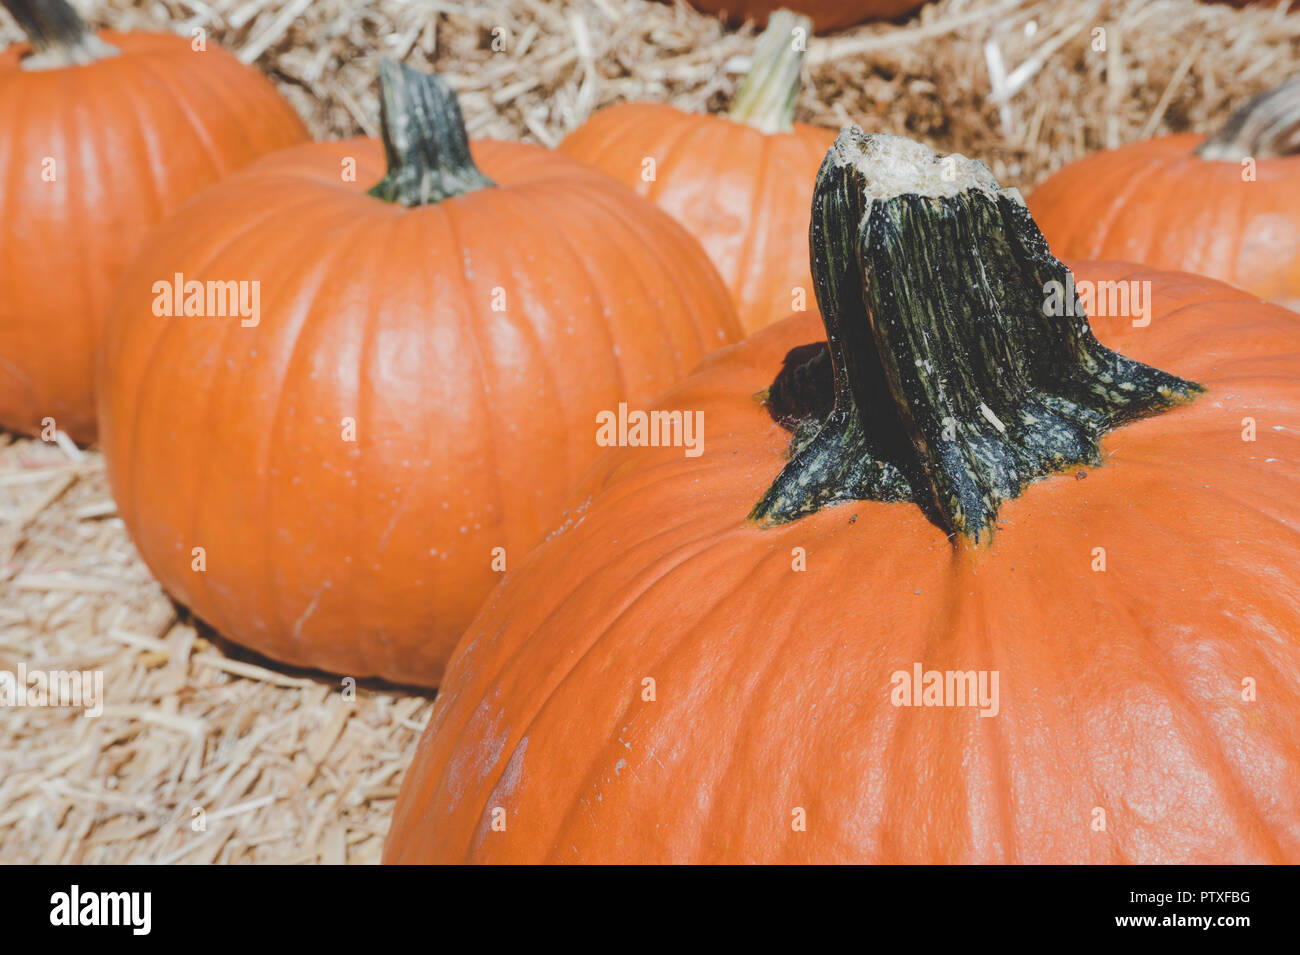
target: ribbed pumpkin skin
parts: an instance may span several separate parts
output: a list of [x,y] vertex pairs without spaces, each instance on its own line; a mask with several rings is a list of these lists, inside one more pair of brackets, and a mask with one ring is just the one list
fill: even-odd
[[703,11],[718,14],[725,12],[729,21],[736,23],[751,19],[763,24],[773,11],[783,8],[810,16],[817,31],[833,30],[876,19],[894,19],[917,9],[924,4],[924,0],[688,0],[692,6]]
[[[816,172],[836,134],[831,130],[797,123],[793,132],[769,134],[722,116],[686,113],[663,104],[634,103],[616,105],[599,111],[560,144],[560,150],[602,170],[647,197],[678,220],[702,243],[727,285],[746,331],[750,333],[790,314],[794,287],[804,288],[809,309],[815,306],[808,256],[809,211]],[[642,180],[645,158],[655,159],[655,181]]]
[[[126,277],[107,330],[101,384],[102,439],[118,509],[146,563],[172,595],[225,635],[276,659],[353,675],[435,685],[458,637],[499,575],[491,567],[493,547],[505,547],[509,565],[554,524],[575,478],[597,453],[595,413],[625,400],[641,403],[689,370],[705,352],[740,335],[724,289],[695,242],[674,222],[606,177],[536,146],[491,142],[474,144],[475,158],[498,186],[409,211],[363,194],[384,172],[382,149],[372,140],[302,146],[268,158],[207,192],[158,231]],[[261,281],[261,324],[248,329],[232,318],[156,318],[150,284],[178,272],[195,279]],[[206,548],[206,573],[190,570],[194,546]],[[356,160],[356,182],[340,181],[346,156]],[[343,440],[344,418],[355,419],[356,441]]]
[[1061,169],[1038,186],[1028,198],[1029,207],[1056,255],[1065,257],[1125,259],[1160,268],[1185,270],[1223,280],[1269,301],[1300,308],[1300,156],[1258,160],[1255,181],[1243,181],[1239,162],[1202,160],[1193,153],[1203,138],[1181,133],[1094,154]]
[[[13,46],[0,55],[0,217],[0,261],[6,264],[0,283],[0,427],[27,433],[38,433],[47,415],[76,441],[86,443],[95,438],[93,379],[96,342],[117,278],[149,229],[199,190],[262,155],[309,138],[300,119],[263,76],[220,49],[192,52],[189,39],[171,35],[100,33],[101,38],[122,53],[81,67],[27,71],[18,65],[30,46]],[[55,159],[55,181],[42,180],[44,158]]]
[[[1151,279],[1155,306],[1151,326],[1133,329],[1126,319],[1092,319],[1103,343],[1206,384],[1210,391],[1187,406],[1117,429],[1104,440],[1104,466],[1042,480],[1005,506],[991,548],[956,550],[914,504],[847,503],[768,531],[744,523],[784,461],[789,437],[751,396],[769,383],[788,350],[824,335],[815,313],[795,316],[711,357],[658,406],[705,411],[706,453],[694,459],[673,448],[618,448],[594,465],[565,524],[494,592],[460,646],[400,794],[385,856],[388,862],[838,862],[913,863],[1300,862],[1300,470],[1299,317],[1208,279],[1111,263],[1077,267],[1079,279]],[[1000,671],[1000,715],[983,719],[971,708],[903,708],[890,705],[891,672],[925,668]],[[1258,418],[1258,443],[1241,441],[1242,417]],[[1258,681],[1258,702],[1242,702],[1244,677]],[[806,549],[806,572],[792,571],[792,548]],[[492,808],[505,808],[506,831],[491,831]],[[1092,571],[1095,547],[1107,548],[1107,571]],[[792,832],[793,808],[806,810],[807,831]],[[1106,832],[1092,831],[1094,806],[1106,810]],[[643,679],[654,678],[656,701],[643,702]]]

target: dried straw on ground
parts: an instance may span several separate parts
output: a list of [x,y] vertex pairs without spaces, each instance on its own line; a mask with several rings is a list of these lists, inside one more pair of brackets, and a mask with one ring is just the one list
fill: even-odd
[[[0,862],[365,862],[377,860],[401,772],[428,716],[429,696],[375,685],[344,698],[338,678],[289,670],[218,640],[169,603],[138,559],[113,508],[98,452],[0,435],[0,669],[102,669],[108,706],[97,720],[70,710],[0,709]],[[1179,0],[941,0],[905,23],[860,27],[810,42],[809,84],[799,102],[799,119],[834,126],[848,122],[923,139],[937,148],[986,158],[1002,182],[1027,188],[1061,164],[1099,148],[1167,131],[1211,129],[1239,102],[1288,76],[1300,52],[1300,15]],[[374,132],[376,58],[388,54],[451,76],[473,134],[554,144],[596,107],[631,98],[667,100],[687,109],[718,109],[726,103],[753,47],[752,29],[731,30],[687,8],[643,0],[384,0],[363,4],[338,0],[115,1],[77,4],[95,26],[204,32],[272,75],[321,138]],[[2,21],[0,44],[17,38],[12,23]]]

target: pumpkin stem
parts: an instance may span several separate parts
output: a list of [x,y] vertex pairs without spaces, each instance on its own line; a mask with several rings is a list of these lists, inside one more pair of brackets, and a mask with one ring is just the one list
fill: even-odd
[[368,194],[409,207],[431,204],[496,185],[476,167],[471,157],[466,130],[456,95],[440,76],[423,73],[389,58],[380,62],[381,134],[387,160],[387,174]]
[[1199,147],[1198,154],[1202,159],[1238,161],[1245,158],[1270,158],[1300,154],[1300,76],[1294,76],[1274,89],[1256,95],[1230,116],[1221,129]]
[[787,132],[792,130],[795,105],[800,86],[800,75],[807,39],[812,33],[811,19],[782,8],[770,15],[767,27],[759,38],[749,71],[739,86],[728,115],[732,120],[750,125],[765,133]]
[[1001,188],[984,164],[958,155],[940,157],[920,143],[850,127],[842,131],[819,170],[813,201],[810,241],[816,292],[828,342],[792,351],[766,396],[770,414],[794,434],[789,461],[750,515],[765,526],[786,522],[848,500],[913,501],[962,543],[989,542],[1000,505],[1046,474],[1085,463],[1098,464],[1100,436],[1129,420],[1165,410],[1200,393],[1202,387],[1124,357],[1102,346],[1093,335],[1069,270],[1052,255],[1017,190]]
[[22,68],[36,70],[82,65],[120,53],[117,49],[101,40],[90,30],[66,0],[0,0],[24,32],[33,48],[33,53],[22,60]]

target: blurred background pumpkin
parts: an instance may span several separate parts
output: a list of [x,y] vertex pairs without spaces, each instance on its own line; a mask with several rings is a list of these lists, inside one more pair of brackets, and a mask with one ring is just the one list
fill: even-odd
[[812,293],[806,238],[812,184],[817,168],[836,133],[832,130],[794,122],[795,103],[800,89],[802,63],[810,30],[809,19],[778,10],[757,45],[752,62],[725,116],[684,112],[662,103],[633,103],[610,106],[596,113],[561,143],[559,149],[612,175],[674,216],[700,241],[727,284],[746,332],[756,330],[796,310],[811,307]]
[[29,43],[12,45],[0,55],[0,116],[7,117],[0,156],[0,261],[6,264],[0,292],[0,427],[28,434],[61,430],[81,444],[95,439],[93,379],[97,340],[116,280],[149,229],[202,188],[261,155],[308,138],[302,122],[266,78],[205,39],[154,33],[90,32],[66,0],[3,0],[3,4],[29,37]]
[[1060,170],[1036,188],[1029,198],[1030,206],[1057,253],[1074,257],[1130,259],[1162,268],[1187,270],[1223,280],[1269,300],[1300,309],[1300,75],[1249,100],[1209,137],[1186,133],[1160,137],[1093,154]]

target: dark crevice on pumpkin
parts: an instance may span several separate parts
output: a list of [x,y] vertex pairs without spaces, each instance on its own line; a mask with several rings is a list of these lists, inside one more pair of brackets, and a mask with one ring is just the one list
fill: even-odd
[[1246,158],[1262,159],[1300,155],[1300,76],[1295,76],[1273,89],[1256,95],[1230,116],[1221,129],[1203,143],[1196,151],[1202,159],[1239,161]]
[[898,137],[865,134],[856,126],[841,133],[819,171],[813,202],[810,238],[816,293],[829,341],[790,352],[765,401],[774,418],[793,433],[789,461],[750,515],[765,526],[785,523],[845,500],[913,501],[939,526],[969,542],[990,541],[1000,505],[1046,474],[1099,461],[1099,438],[1129,420],[1163,411],[1200,393],[1202,387],[1122,356],[1098,343],[1076,296],[1072,314],[1051,315],[1049,288],[1073,288],[1064,265],[1053,257],[1017,190],[1002,190],[984,165],[958,156],[940,157],[924,146]]
[[812,32],[811,19],[787,10],[777,10],[770,15],[767,27],[758,40],[749,71],[739,85],[728,114],[730,119],[749,125],[765,133],[791,132],[793,122],[806,41]]
[[381,181],[369,190],[369,194],[383,200],[411,207],[431,204],[495,185],[473,162],[462,115],[455,94],[440,76],[424,73],[386,58],[380,64],[381,135],[387,160],[387,173]]
[[0,0],[23,31],[34,51],[21,61],[22,68],[30,70],[48,69],[88,64],[120,53],[117,49],[101,40],[89,29],[71,5],[64,0]]

